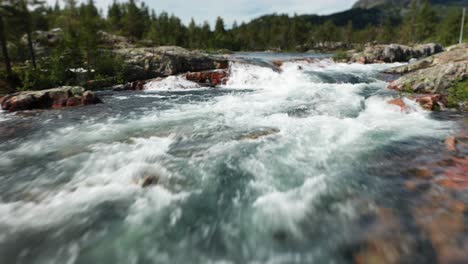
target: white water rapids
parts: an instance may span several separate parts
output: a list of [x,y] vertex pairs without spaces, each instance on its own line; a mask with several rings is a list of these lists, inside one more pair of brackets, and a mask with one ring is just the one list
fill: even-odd
[[[340,255],[339,245],[350,243],[358,231],[351,227],[359,214],[355,200],[380,200],[379,192],[388,185],[378,174],[392,174],[388,167],[399,167],[398,161],[388,160],[389,147],[399,155],[412,155],[413,148],[440,141],[454,129],[451,122],[435,120],[431,115],[410,101],[411,111],[403,112],[396,106],[386,103],[397,94],[385,89],[387,83],[378,79],[379,71],[393,65],[377,65],[337,64],[324,60],[316,63],[288,62],[282,66],[282,72],[254,65],[233,63],[228,84],[218,89],[202,88],[179,77],[169,77],[165,81],[147,84],[148,92],[103,93],[104,105],[37,113],[30,115],[0,113],[0,127],[16,129],[14,134],[0,139],[0,255],[1,263],[332,263],[349,263],[345,256]],[[159,184],[143,189],[136,183],[145,176],[159,177]]]

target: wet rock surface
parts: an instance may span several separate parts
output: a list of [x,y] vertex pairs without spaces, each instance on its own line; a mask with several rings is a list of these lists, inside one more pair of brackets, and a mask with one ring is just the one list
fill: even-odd
[[276,128],[268,128],[266,129],[265,129],[257,131],[244,135],[239,138],[242,140],[248,139],[252,140],[256,140],[271,135],[280,133],[280,130]]
[[0,98],[0,102],[2,109],[12,112],[26,110],[59,108],[68,107],[88,105],[100,103],[101,101],[93,92],[87,91],[81,87],[64,86],[64,87],[38,91],[28,91],[20,92],[4,96],[5,97]]
[[226,83],[228,79],[228,71],[226,70],[215,70],[211,71],[195,72],[190,72],[184,75],[187,80],[195,82],[201,85],[214,87],[220,85],[226,84]]

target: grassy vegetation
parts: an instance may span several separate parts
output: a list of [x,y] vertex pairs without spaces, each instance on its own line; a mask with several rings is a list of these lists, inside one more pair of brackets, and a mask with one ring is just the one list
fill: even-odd
[[340,61],[345,60],[349,57],[348,56],[347,52],[343,51],[338,51],[340,52],[335,53],[333,57],[334,61]]
[[461,107],[466,108],[468,103],[468,80],[462,80],[464,81],[459,81],[455,83],[453,87],[449,90],[449,95],[447,98],[448,102],[448,106],[453,108],[457,108]]

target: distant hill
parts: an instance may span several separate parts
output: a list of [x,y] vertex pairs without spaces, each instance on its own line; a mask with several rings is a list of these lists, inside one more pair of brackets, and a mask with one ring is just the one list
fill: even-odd
[[[400,7],[404,8],[409,6],[412,1],[413,0],[359,0],[354,6],[353,8],[357,8],[368,9],[384,7],[390,6],[395,7]],[[468,0],[429,0],[430,3],[436,5],[442,5],[451,6],[455,5],[462,6],[468,6]],[[424,0],[420,0],[421,3]]]
[[315,15],[302,15],[301,17],[311,24],[323,24],[325,21],[330,20],[337,26],[345,26],[349,21],[352,22],[354,28],[358,29],[362,29],[369,25],[377,25],[381,24],[386,17],[391,17],[391,15],[379,9],[372,8],[368,9],[355,8],[341,12],[328,15],[321,15],[323,16]]

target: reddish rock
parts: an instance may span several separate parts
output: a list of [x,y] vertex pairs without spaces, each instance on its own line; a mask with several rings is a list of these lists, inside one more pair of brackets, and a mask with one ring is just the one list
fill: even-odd
[[133,90],[139,91],[144,90],[144,86],[146,83],[146,81],[134,81],[136,82],[132,82],[131,85],[130,89]]
[[228,69],[229,67],[229,61],[225,60],[227,61],[219,61],[215,62],[215,68],[218,69]]
[[80,97],[74,97],[67,99],[66,106],[67,107],[73,107],[82,105],[82,98]]
[[460,200],[448,192],[432,192],[425,195],[419,206],[415,207],[413,211],[414,218],[420,229],[430,241],[436,254],[437,263],[467,263],[468,259],[467,248],[468,250],[468,238],[466,235],[466,228],[464,223],[466,222],[466,203],[462,200]]
[[359,63],[363,64],[367,64],[367,60],[366,57],[358,57],[360,58],[356,61]]
[[407,110],[407,106],[403,100],[404,99],[399,98],[398,99],[394,99],[387,102],[388,104],[395,105],[399,107],[400,107],[401,111],[405,111]]
[[378,208],[376,214],[376,221],[370,227],[358,251],[353,254],[354,263],[361,264],[375,264],[379,263],[394,264],[401,263],[405,260],[410,249],[415,247],[414,242],[401,226],[399,218],[389,209],[385,208]]
[[186,79],[197,83],[212,86],[216,86],[224,84],[226,84],[228,75],[227,71],[221,70],[222,71],[217,70],[215,71],[193,72],[187,73],[185,76]]
[[283,64],[285,62],[278,60],[274,60],[276,61],[272,61],[272,64],[277,67],[280,68]]
[[82,105],[89,105],[101,103],[101,101],[97,96],[96,98],[95,94],[89,91],[85,91],[83,94],[82,99]]
[[415,176],[419,178],[426,178],[424,179],[431,178],[433,176],[433,172],[427,168],[420,167],[422,168],[417,168],[410,170],[410,173]]
[[28,94],[24,94],[24,95],[19,94],[14,96],[13,96],[3,102],[2,107],[3,110],[7,110],[11,112],[26,110],[31,110],[35,108],[39,108],[36,106],[38,105],[37,101],[34,97],[34,96]]
[[456,138],[452,136],[449,137],[445,140],[445,144],[448,151],[453,152],[457,151],[457,150],[456,146],[457,142]]
[[91,92],[85,92],[84,88],[80,87],[59,87],[59,88],[37,91],[26,91],[8,95],[2,98],[1,103],[2,110],[7,110],[11,112],[26,110],[41,109],[60,108],[70,106],[74,106],[83,105],[82,96],[85,95],[87,99],[86,104],[97,103],[101,101]]
[[434,110],[435,108],[441,100],[442,98],[442,96],[438,94],[432,94],[430,95],[421,95],[416,97],[415,101],[421,105],[424,109],[430,110]]
[[389,89],[397,91],[401,91],[401,86],[398,85],[396,81],[392,81],[392,83],[391,81],[387,87]]
[[53,105],[52,106],[53,109],[57,109],[61,108],[66,107],[68,99],[62,99],[60,100],[54,101]]

